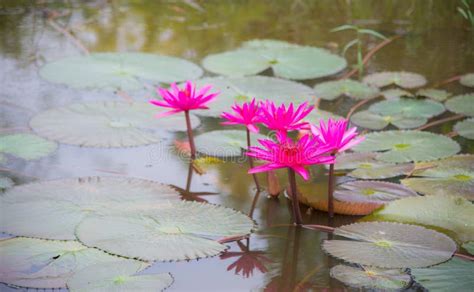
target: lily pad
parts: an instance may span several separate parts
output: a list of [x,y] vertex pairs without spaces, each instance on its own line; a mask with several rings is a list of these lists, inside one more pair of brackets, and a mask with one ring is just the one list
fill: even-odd
[[469,242],[465,243],[461,246],[466,250],[467,250],[469,254],[474,255],[474,241]]
[[375,181],[350,181],[352,182],[345,183],[338,186],[334,193],[334,197],[338,200],[352,202],[363,202],[387,204],[392,201],[406,197],[417,196],[417,193],[399,184],[387,182]]
[[66,179],[33,183],[17,186],[6,191],[0,198],[0,210],[2,220],[0,220],[0,231],[14,235],[50,239],[71,240],[75,239],[74,231],[78,223],[87,216],[93,214],[99,215],[119,213],[130,211],[140,211],[154,205],[165,205],[171,202],[180,200],[179,193],[166,185],[151,181],[129,178],[99,177]]
[[17,238],[0,240],[1,257],[0,282],[19,287],[40,288],[65,288],[67,280],[76,272],[92,264],[101,263],[109,263],[111,268],[116,262],[125,261],[145,267],[145,264],[134,260],[125,260],[85,246],[76,241],[57,241],[28,238]]
[[95,53],[88,56],[78,56],[65,58],[48,64],[41,68],[39,73],[41,77],[51,82],[65,84],[74,88],[86,89],[131,90],[139,89],[144,87],[140,79],[148,80],[154,82],[158,82],[169,83],[195,79],[199,78],[203,72],[200,67],[186,60],[178,58],[154,54],[138,53]]
[[430,118],[439,115],[445,111],[443,104],[431,100],[417,99],[399,98],[401,99],[387,100],[381,101],[370,106],[368,111],[382,115],[387,116],[401,115],[405,117],[417,117]]
[[428,119],[423,117],[407,117],[402,114],[388,115],[382,115],[366,110],[358,112],[351,116],[351,122],[358,126],[369,129],[376,130],[380,130],[386,128],[390,123],[401,129],[411,129],[419,127],[427,123]]
[[320,120],[324,120],[326,124],[329,118],[335,120],[343,119],[343,117],[333,113],[319,109],[313,109],[304,120],[314,124],[319,124]]
[[461,136],[468,139],[474,139],[474,118],[469,118],[471,119],[466,119],[462,121],[457,123],[454,127],[454,130]]
[[335,55],[324,49],[313,47],[302,46],[286,43],[281,41],[265,40],[261,41],[255,40],[246,43],[239,49],[222,53],[208,55],[204,59],[202,63],[205,69],[211,72],[227,76],[238,77],[258,74],[267,69],[272,68],[275,76],[296,80],[313,79],[332,75],[341,71],[347,66],[346,60],[339,56]]
[[240,103],[249,101],[253,98],[260,100],[271,100],[277,103],[283,103],[287,104],[291,102],[298,104],[308,101],[314,100],[314,91],[309,87],[305,85],[291,81],[277,78],[262,76],[253,76],[251,77],[244,77],[228,78],[222,77],[204,78],[196,81],[196,86],[201,87],[208,84],[212,84],[213,89],[220,92],[219,97],[213,101],[209,110],[198,111],[198,115],[219,117],[223,111],[228,111],[235,102]]
[[360,82],[348,79],[343,79],[345,80],[329,81],[317,84],[314,88],[317,97],[326,100],[333,100],[339,97],[344,95],[357,100],[373,98],[379,94],[378,88],[372,87]]
[[445,104],[446,108],[450,111],[458,114],[462,114],[468,116],[474,116],[474,93],[470,93],[470,94],[459,95],[452,98],[448,100]]
[[474,73],[464,74],[460,79],[460,83],[465,86],[470,87],[474,87]]
[[455,195],[464,197],[470,200],[474,200],[474,155],[463,154],[436,161],[423,163],[418,163],[415,168],[417,170],[412,174],[418,178],[410,178],[402,180],[401,183],[414,190],[420,193],[428,195]]
[[447,236],[441,233],[420,226],[387,222],[362,222],[335,228],[334,235],[342,236],[354,240],[326,240],[323,244],[323,248],[327,253],[349,262],[378,267],[389,268],[426,267],[446,261],[452,257],[457,247],[455,242]]
[[102,263],[89,266],[75,273],[67,282],[68,289],[72,292],[89,292],[140,291],[162,291],[169,287],[174,281],[172,277],[169,273],[150,274],[138,274],[143,268],[143,264],[137,261],[124,260],[119,262],[106,263]]
[[402,289],[410,283],[411,279],[410,275],[398,269],[382,269],[375,267],[363,267],[361,268],[344,265],[338,265],[330,269],[330,276],[349,286],[356,288],[378,289],[387,290]]
[[393,84],[403,88],[409,89],[424,86],[428,81],[421,75],[416,73],[406,72],[381,72],[377,73],[371,74],[363,78],[363,82],[370,85],[378,87],[384,87]]
[[474,223],[472,219],[474,216],[474,205],[470,202],[462,197],[439,195],[437,196],[429,196],[404,198],[390,203],[383,208],[367,218],[369,220],[382,221],[393,221],[405,223],[417,224],[433,228],[448,234],[463,242],[474,240]]
[[421,89],[417,91],[416,95],[425,97],[438,101],[443,101],[447,99],[447,98],[451,96],[451,93],[450,93],[445,90],[430,88],[426,89]]
[[10,135],[6,135],[0,136],[0,162],[5,161],[4,154],[8,154],[14,156],[27,160],[33,160],[41,158],[49,155],[54,152],[57,148],[57,144],[53,142],[32,134],[12,134]]
[[14,186],[14,183],[12,179],[8,177],[2,176],[0,176],[0,191],[6,189],[10,188]]
[[405,90],[403,90],[399,88],[390,88],[392,89],[387,89],[381,92],[381,96],[382,94],[385,98],[386,99],[394,99],[402,97],[413,97],[413,94]]
[[95,247],[110,253],[130,258],[136,258],[148,261],[174,261],[195,259],[217,255],[225,250],[226,246],[213,239],[221,237],[243,236],[249,234],[254,228],[254,222],[247,216],[231,209],[204,203],[182,201],[151,209],[137,216],[92,216],[87,218],[77,227],[76,234],[79,240],[88,246]]
[[[92,147],[131,147],[158,143],[160,139],[157,130],[184,131],[186,127],[184,115],[178,114],[162,118],[156,118],[155,115],[164,111],[146,103],[133,103],[109,101],[94,103],[78,103],[45,111],[32,118],[30,125],[36,133],[46,138],[67,144]],[[196,116],[191,115],[191,123],[193,127],[199,126],[200,122]]]
[[365,140],[354,147],[353,150],[357,152],[369,152],[378,151],[382,152],[377,157],[378,160],[395,163],[415,161],[424,161],[435,160],[441,158],[448,157],[457,153],[460,151],[460,147],[455,141],[448,137],[427,132],[417,131],[399,131],[394,130],[371,133],[365,135]]
[[411,273],[414,278],[414,280],[430,291],[434,292],[443,291],[471,291],[474,286],[474,279],[473,275],[474,267],[474,262],[455,258],[454,258],[449,261],[433,267],[420,269],[412,269]]
[[414,163],[403,163],[399,164],[383,162],[376,160],[378,154],[373,152],[369,152],[365,153],[344,153],[338,156],[337,156],[335,167],[336,170],[355,169],[347,174],[349,176],[362,179],[382,179],[405,175],[411,172],[414,167]]
[[[241,156],[247,147],[246,132],[241,130],[216,130],[199,135],[195,138],[196,150],[201,153],[209,156],[220,157],[230,157]],[[258,139],[266,139],[265,135],[251,133],[251,145],[258,145]]]

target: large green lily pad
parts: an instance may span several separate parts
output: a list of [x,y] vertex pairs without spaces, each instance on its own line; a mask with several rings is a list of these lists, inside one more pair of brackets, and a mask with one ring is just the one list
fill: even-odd
[[376,289],[387,290],[402,289],[410,283],[411,279],[410,275],[398,269],[382,269],[375,267],[363,267],[361,268],[344,265],[338,265],[330,269],[330,276],[340,281],[349,286],[356,288]]
[[23,134],[16,134],[6,135],[0,136],[0,163],[6,160],[4,154],[8,154],[14,156],[27,160],[33,160],[41,158],[49,155],[54,152],[57,148],[57,144],[35,135],[21,133]]
[[371,74],[363,78],[364,83],[378,87],[384,87],[393,84],[403,88],[409,89],[424,86],[428,81],[421,75],[416,73],[406,72],[381,72],[377,73]]
[[358,112],[351,116],[351,122],[358,126],[369,129],[376,130],[380,130],[386,128],[390,123],[401,129],[411,129],[419,127],[427,123],[428,119],[424,117],[407,117],[402,114],[386,115],[382,115],[366,110]]
[[468,116],[474,116],[474,93],[470,93],[470,94],[459,95],[452,98],[448,100],[445,104],[446,108],[450,111],[458,114],[462,114]]
[[90,265],[98,263],[109,263],[111,268],[116,263],[125,261],[144,268],[146,264],[133,260],[128,260],[110,255],[93,248],[89,248],[76,241],[56,241],[16,237],[18,238],[6,239],[0,240],[1,257],[0,282],[19,287],[24,287],[45,289],[66,288],[66,281],[78,271]]
[[235,102],[240,103],[249,101],[253,98],[260,100],[271,100],[278,104],[281,103],[289,104],[291,102],[298,104],[308,101],[314,100],[314,91],[309,87],[305,85],[291,81],[278,78],[262,76],[253,76],[251,77],[240,77],[230,78],[222,77],[204,78],[196,81],[196,86],[201,87],[208,84],[212,84],[213,89],[220,92],[218,98],[212,102],[209,110],[198,111],[198,115],[219,117],[223,111],[229,111]]
[[197,259],[216,255],[224,251],[226,246],[213,239],[225,237],[242,236],[249,234],[254,228],[254,222],[247,216],[231,209],[204,203],[182,201],[148,210],[137,216],[92,216],[83,220],[76,230],[76,234],[79,240],[88,246],[95,247],[113,254],[131,258],[137,258],[149,261],[172,261]]
[[406,197],[417,196],[417,193],[400,184],[378,181],[351,181],[338,186],[334,193],[334,197],[338,200],[350,202],[364,202],[386,204],[392,201]]
[[415,117],[430,118],[438,115],[444,112],[445,110],[444,106],[440,103],[435,101],[429,100],[419,99],[399,98],[401,99],[387,100],[381,101],[374,104],[369,107],[369,111],[382,115],[389,116],[400,115],[406,117]]
[[357,152],[371,152],[376,151],[381,153],[377,157],[378,160],[395,163],[415,161],[428,161],[451,156],[459,152],[461,147],[455,141],[448,137],[427,132],[417,131],[399,131],[394,130],[371,133],[365,135],[365,140],[354,147],[353,150]]
[[365,99],[373,98],[379,94],[378,88],[372,87],[360,82],[348,79],[343,79],[345,80],[329,81],[317,84],[314,88],[317,97],[326,100],[333,100],[339,97],[344,95],[358,100]]
[[450,259],[456,250],[456,243],[446,235],[420,226],[387,222],[364,222],[339,227],[335,229],[334,234],[354,240],[326,240],[323,244],[323,249],[330,254],[349,262],[385,268],[425,267],[440,263]]
[[145,292],[150,291],[162,291],[169,287],[174,282],[173,278],[169,273],[147,274],[138,274],[143,268],[143,264],[137,261],[123,260],[119,262],[102,263],[89,266],[75,273],[72,277],[68,279],[67,284],[69,291],[74,292],[100,292],[131,291]]
[[[108,102],[85,103],[78,103],[45,111],[32,118],[30,125],[38,135],[63,143],[82,146],[97,147],[128,147],[152,144],[160,141],[157,131],[161,130],[176,131],[182,131],[186,130],[185,118],[183,114],[178,114],[161,118],[155,118],[157,113],[161,113],[165,110],[146,103],[134,103],[107,101]],[[191,122],[193,127],[199,126],[200,122],[196,116],[191,115]]]
[[167,186],[159,183],[145,180],[130,178],[98,177],[66,179],[32,183],[14,187],[6,191],[0,198],[0,231],[14,235],[50,239],[75,240],[74,231],[78,223],[87,216],[93,214],[111,214],[132,211],[138,212],[151,206],[166,204],[180,199],[178,192]]
[[474,73],[470,73],[463,75],[460,79],[460,83],[465,86],[470,87],[474,87]]
[[322,120],[326,123],[327,123],[328,119],[339,120],[339,119],[343,119],[343,117],[338,115],[331,112],[326,111],[318,109],[313,109],[306,117],[304,120],[311,123],[315,124],[319,124],[321,119]]
[[74,88],[99,89],[103,89],[114,90],[118,89],[127,90],[136,90],[144,87],[140,79],[148,80],[154,82],[158,82],[169,83],[195,79],[199,78],[203,72],[200,67],[186,60],[178,58],[154,54],[138,53],[94,53],[88,56],[78,56],[65,58],[48,64],[41,68],[39,73],[41,77],[51,82],[65,84]]
[[443,101],[447,99],[447,98],[451,96],[451,93],[450,93],[445,90],[430,88],[426,89],[421,89],[417,91],[416,95],[425,97],[438,101]]
[[449,261],[433,267],[418,269],[412,269],[411,272],[413,279],[431,292],[460,291],[471,291],[474,286],[474,279],[473,275],[474,267],[474,262],[456,258],[454,258]]
[[474,139],[474,118],[469,118],[471,119],[466,119],[462,121],[457,123],[454,127],[454,130],[461,136],[468,139]]
[[271,67],[275,76],[296,80],[313,79],[332,75],[341,71],[348,65],[345,59],[321,48],[302,46],[286,43],[282,41],[264,40],[255,40],[243,44],[239,49],[222,53],[208,55],[202,62],[204,68],[211,72],[223,75],[235,77],[254,75],[259,73]]
[[474,206],[471,202],[461,197],[440,195],[434,196],[413,197],[401,199],[390,203],[366,219],[378,221],[383,220],[423,225],[444,232],[462,242],[470,241],[474,240]]
[[[196,150],[201,153],[209,156],[220,157],[230,157],[241,156],[247,147],[246,131],[238,130],[216,130],[199,135],[195,138]],[[266,139],[265,135],[251,133],[251,144],[256,146],[258,143],[258,139]]]
[[417,178],[409,178],[401,181],[403,184],[418,192],[428,195],[455,195],[464,197],[470,200],[474,200],[474,155],[462,154],[436,161],[423,163],[419,163],[415,166],[417,170],[412,174]]

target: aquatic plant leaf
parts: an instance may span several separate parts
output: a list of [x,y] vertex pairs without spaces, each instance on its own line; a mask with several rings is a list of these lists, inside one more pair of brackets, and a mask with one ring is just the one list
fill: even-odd
[[143,264],[137,261],[123,260],[110,263],[103,263],[91,265],[77,272],[67,280],[67,286],[70,292],[98,292],[131,291],[162,291],[171,286],[174,280],[169,273],[147,274],[143,274],[135,275],[143,269]]
[[19,287],[40,288],[66,288],[66,281],[78,271],[90,265],[98,263],[108,263],[112,266],[120,261],[124,261],[144,266],[144,263],[133,260],[128,260],[110,255],[96,249],[89,248],[76,241],[67,241],[45,240],[29,238],[18,238],[4,239],[0,241],[1,257],[0,282]]
[[469,93],[471,94],[458,95],[452,98],[451,98],[447,101],[445,103],[446,108],[450,111],[458,114],[462,114],[468,116],[474,116],[474,93]]
[[349,286],[356,288],[379,289],[385,290],[402,289],[410,283],[411,279],[410,275],[407,274],[401,270],[397,269],[382,269],[375,267],[362,267],[362,268],[345,265],[337,265],[330,269],[330,276],[340,281]]
[[186,60],[174,57],[153,54],[141,53],[94,53],[88,56],[78,56],[61,59],[47,64],[41,68],[39,73],[41,77],[51,82],[65,84],[74,88],[117,90],[134,90],[142,88],[144,83],[138,79],[142,79],[157,82],[169,83],[195,79],[199,78],[203,72],[200,67]]
[[373,98],[379,94],[378,88],[369,86],[363,83],[356,81],[348,79],[343,79],[345,80],[330,81],[319,83],[314,87],[315,93],[317,97],[326,100],[333,100],[343,95],[344,95],[357,100]]
[[443,101],[447,99],[447,98],[451,96],[451,93],[450,93],[445,90],[430,88],[426,89],[421,89],[416,92],[416,95],[425,97],[438,101]]
[[41,158],[49,155],[54,152],[57,148],[57,144],[53,142],[32,134],[16,134],[6,135],[0,136],[0,162],[6,159],[4,157],[2,160],[3,154],[8,154],[27,160],[33,160]]
[[373,221],[391,221],[421,225],[432,228],[445,233],[462,242],[474,240],[474,223],[472,219],[474,216],[474,205],[467,200],[461,197],[440,195],[434,196],[425,196],[404,198],[390,203],[366,219]]
[[474,241],[470,241],[470,242],[465,243],[461,246],[466,250],[467,250],[469,254],[474,255]]
[[304,120],[311,123],[315,124],[319,124],[322,119],[326,124],[329,118],[335,120],[343,119],[343,117],[338,115],[331,112],[326,111],[318,109],[313,109]]
[[131,178],[97,177],[66,179],[32,183],[14,187],[6,191],[0,198],[0,208],[1,214],[0,231],[15,235],[50,239],[75,240],[74,231],[78,223],[88,215],[93,214],[101,215],[128,212],[138,212],[151,206],[167,204],[171,201],[180,201],[179,193],[166,185],[150,181]]
[[413,196],[417,196],[417,193],[402,185],[394,183],[378,181],[351,181],[338,186],[334,193],[334,196],[337,200],[351,202],[366,202],[386,204],[392,201],[406,197]]
[[429,268],[415,269],[411,269],[411,275],[415,278],[413,279],[428,290],[433,292],[444,291],[470,291],[474,285],[474,279],[473,275],[474,267],[474,262],[457,258],[453,258],[449,261]]
[[365,140],[354,147],[353,150],[357,152],[364,152],[383,151],[377,156],[377,160],[396,163],[415,161],[427,161],[447,157],[460,152],[460,147],[455,141],[448,137],[427,132],[417,131],[413,130],[409,131],[400,131],[392,130],[388,131],[370,133],[365,135]]
[[462,121],[457,123],[454,127],[454,130],[461,136],[468,139],[474,139],[474,118],[469,118],[471,119],[466,119]]
[[387,100],[381,101],[374,104],[369,107],[369,111],[382,115],[386,116],[390,116],[401,115],[405,117],[417,117],[430,118],[438,115],[445,111],[443,104],[431,100],[400,98],[401,99]]
[[425,85],[428,81],[421,75],[416,73],[406,72],[379,72],[381,73],[376,73],[368,75],[363,78],[364,83],[378,87],[384,87],[389,85],[394,84],[400,87],[408,89],[420,87]]
[[212,83],[213,89],[220,92],[219,97],[212,102],[209,110],[196,111],[198,115],[219,117],[223,111],[228,111],[235,102],[240,103],[248,101],[255,97],[258,100],[271,100],[277,103],[288,103],[292,102],[298,104],[314,99],[314,91],[309,87],[299,83],[283,79],[263,76],[254,76],[250,77],[240,77],[232,78],[222,77],[204,78],[196,81],[196,86],[201,87]]
[[358,112],[351,116],[351,122],[358,126],[369,129],[376,130],[380,130],[391,124],[401,129],[409,129],[416,128],[423,125],[428,121],[427,118],[421,117],[408,117],[401,114],[389,115],[381,115],[367,110]]
[[275,76],[296,80],[313,79],[332,75],[344,69],[347,65],[346,60],[323,49],[314,47],[302,46],[286,43],[281,41],[265,40],[255,40],[244,43],[242,47],[236,50],[216,54],[212,54],[205,57],[202,63],[205,69],[211,72],[228,76],[246,76],[256,74],[272,67]]
[[414,190],[420,193],[428,195],[453,195],[465,197],[470,200],[474,200],[474,155],[462,154],[431,162],[421,163],[417,163],[413,175],[417,178],[408,178],[401,181],[401,183]]
[[[220,157],[230,157],[241,156],[247,148],[246,132],[241,130],[216,130],[199,135],[195,137],[196,150],[201,153],[209,156]],[[258,139],[265,139],[265,135],[251,133],[251,145],[258,145]]]
[[195,202],[182,201],[172,203],[168,205],[150,209],[136,216],[91,216],[83,220],[76,230],[76,234],[79,240],[88,246],[95,247],[110,253],[132,258],[137,258],[149,261],[166,261],[189,260],[217,255],[227,248],[213,238],[236,236],[243,236],[253,231],[254,223],[250,218],[239,212],[220,206]]
[[11,178],[3,176],[0,176],[0,191],[6,189],[10,188],[15,185],[14,184],[13,180]]
[[402,97],[413,97],[413,94],[405,90],[399,89],[401,88],[390,88],[392,89],[387,89],[381,92],[381,96],[382,94],[385,98],[386,99],[394,99]]
[[342,236],[354,240],[324,240],[322,247],[326,252],[334,256],[349,262],[384,268],[392,268],[425,267],[440,263],[450,259],[456,250],[456,243],[449,237],[441,233],[420,226],[388,222],[361,222],[335,228],[334,235]]
[[474,87],[474,73],[464,74],[460,79],[460,83],[465,86],[470,87]]
[[[160,140],[158,130],[179,131],[187,130],[183,113],[161,118],[155,118],[156,114],[166,111],[145,103],[133,103],[109,101],[93,103],[78,103],[51,109],[38,114],[31,119],[30,125],[36,133],[46,138],[67,144],[92,147],[131,147],[158,143]],[[193,127],[199,126],[200,122],[196,116],[191,115],[191,123]]]

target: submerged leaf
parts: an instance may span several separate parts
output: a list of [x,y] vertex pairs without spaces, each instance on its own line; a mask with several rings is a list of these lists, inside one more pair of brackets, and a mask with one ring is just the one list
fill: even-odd
[[462,114],[468,116],[474,116],[474,93],[470,93],[470,94],[459,95],[452,98],[448,100],[445,104],[446,108],[450,111],[458,114]]
[[460,83],[465,86],[470,87],[474,87],[474,73],[464,74],[460,79]]
[[334,196],[337,200],[351,202],[368,202],[373,203],[386,204],[392,201],[406,197],[413,196],[417,196],[417,193],[399,184],[377,181],[350,181],[352,182],[345,183],[338,186],[334,193]]
[[401,88],[392,88],[382,91],[381,93],[385,98],[386,99],[394,99],[402,97],[413,97],[413,94],[405,90],[399,89]]
[[[196,146],[196,150],[201,153],[209,156],[220,157],[233,157],[242,155],[247,148],[246,131],[238,130],[217,130],[198,135],[195,140]],[[266,139],[264,135],[251,133],[251,141],[252,145],[258,145],[258,139]]]
[[343,95],[359,100],[373,98],[379,94],[379,90],[375,87],[371,87],[363,83],[356,81],[348,79],[343,79],[345,80],[329,81],[317,84],[314,88],[316,96],[325,100],[333,100]]
[[474,139],[474,118],[469,118],[471,119],[466,119],[462,121],[457,123],[454,127],[454,130],[461,136],[468,139]]
[[363,81],[364,83],[378,87],[384,87],[393,84],[406,89],[415,88],[423,86],[428,82],[422,75],[414,73],[408,72],[379,72],[381,73],[376,73],[368,75],[369,76],[364,77]]
[[425,97],[438,101],[443,101],[447,99],[447,98],[451,96],[451,93],[450,93],[445,90],[430,88],[428,89],[421,89],[417,91],[416,95]]
[[465,243],[461,246],[466,250],[467,250],[469,254],[474,255],[474,241],[470,241],[470,242]]
[[344,265],[338,265],[330,269],[330,276],[340,281],[349,286],[356,288],[379,289],[387,290],[402,289],[410,283],[411,279],[410,275],[398,269],[382,269],[374,267],[365,267],[361,268]]
[[368,111],[382,115],[387,116],[394,116],[399,115],[405,117],[412,117],[430,118],[438,115],[444,112],[445,110],[444,106],[440,103],[435,101],[429,100],[424,100],[401,98],[400,99],[388,100],[381,101],[370,106]]
[[57,149],[57,144],[35,135],[29,134],[13,134],[7,135],[0,136],[0,162],[2,162],[3,154],[8,154],[27,160],[33,160],[41,158],[47,156],[52,153]]
[[3,176],[0,176],[0,191],[13,187],[15,183],[13,181],[11,178]]

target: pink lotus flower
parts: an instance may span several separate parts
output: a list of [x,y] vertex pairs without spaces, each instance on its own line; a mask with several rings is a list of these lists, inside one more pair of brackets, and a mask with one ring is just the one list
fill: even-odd
[[209,108],[205,105],[215,99],[218,93],[207,94],[211,87],[210,85],[205,86],[196,93],[196,87],[189,81],[187,81],[184,89],[179,89],[174,82],[171,85],[171,89],[158,88],[157,90],[164,100],[151,100],[150,103],[161,107],[172,108],[170,111],[157,115],[157,117],[161,117],[185,111],[200,109],[207,109]]
[[262,121],[261,115],[261,109],[259,103],[256,102],[255,98],[250,102],[244,103],[240,106],[236,104],[232,105],[232,110],[236,113],[234,114],[223,112],[221,117],[228,121],[221,123],[224,125],[234,125],[238,124],[245,125],[250,132],[258,133],[259,129],[254,125]]
[[357,137],[358,133],[355,127],[346,130],[348,122],[348,120],[344,119],[339,120],[335,121],[330,118],[327,124],[321,119],[319,127],[311,125],[311,130],[315,138],[320,144],[332,148],[333,153],[339,153],[344,151],[350,148],[363,141],[365,137]]
[[301,104],[295,111],[292,102],[287,109],[283,103],[278,107],[271,101],[266,101],[262,107],[262,123],[266,125],[270,130],[274,130],[282,133],[286,133],[288,131],[301,129],[307,125],[307,122],[300,122],[304,118],[313,110],[314,106],[308,106],[307,102]]
[[309,180],[309,174],[305,167],[306,166],[316,164],[321,164],[334,163],[334,156],[330,156],[326,155],[333,149],[326,146],[321,147],[316,139],[307,134],[295,143],[283,133],[278,133],[277,136],[278,142],[271,140],[259,140],[260,144],[264,146],[265,149],[257,147],[250,147],[249,151],[245,155],[270,162],[264,165],[255,167],[249,170],[249,173],[254,173],[263,172],[275,169],[284,168],[288,167],[292,169],[306,180]]

